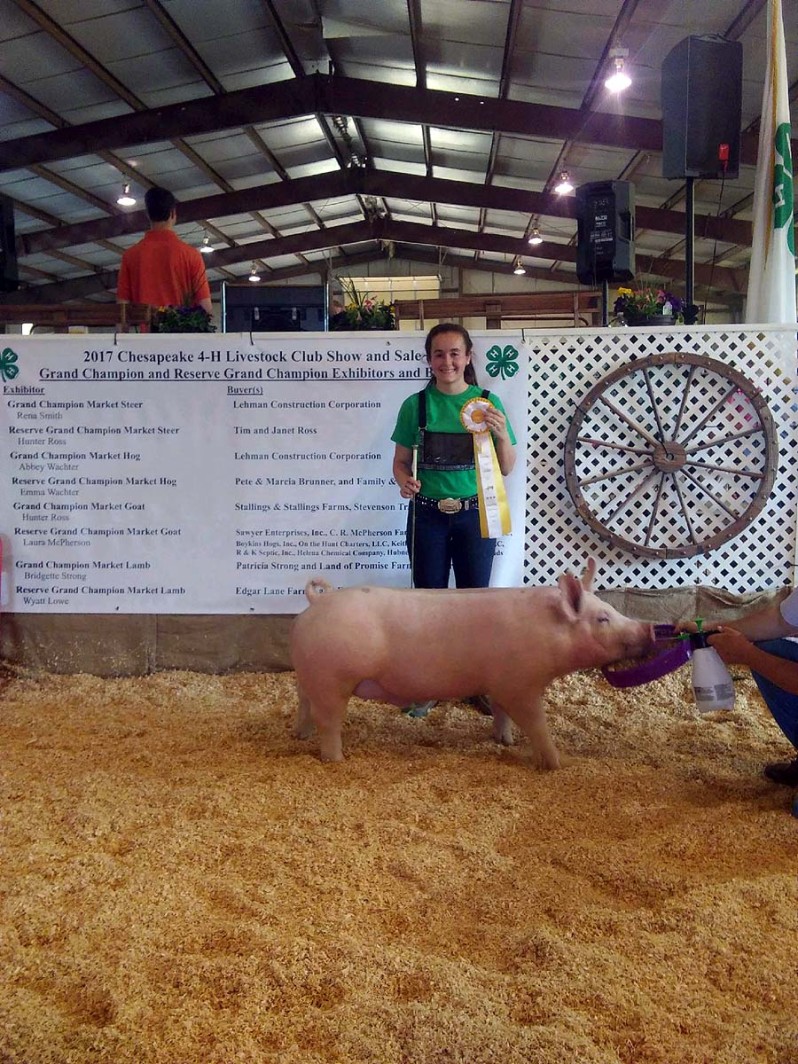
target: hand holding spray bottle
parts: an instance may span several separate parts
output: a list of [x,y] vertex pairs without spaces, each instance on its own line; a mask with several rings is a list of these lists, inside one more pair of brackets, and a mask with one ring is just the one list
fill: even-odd
[[698,712],[703,713],[719,710],[730,710],[734,708],[735,696],[733,682],[729,672],[717,651],[708,644],[708,633],[703,630],[703,618],[696,618],[697,631],[689,635],[692,651],[692,685]]

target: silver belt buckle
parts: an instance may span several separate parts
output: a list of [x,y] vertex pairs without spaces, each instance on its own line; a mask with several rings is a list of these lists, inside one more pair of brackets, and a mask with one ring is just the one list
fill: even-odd
[[450,498],[445,498],[440,500],[439,500],[437,504],[439,511],[445,514],[454,514],[460,512],[463,507],[462,501],[460,499]]

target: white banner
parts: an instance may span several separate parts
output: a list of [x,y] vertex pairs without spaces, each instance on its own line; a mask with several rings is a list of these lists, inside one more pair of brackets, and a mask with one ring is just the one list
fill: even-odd
[[[392,432],[402,400],[428,380],[422,333],[292,334],[262,336],[246,334],[3,337],[0,358],[0,455],[0,536],[3,548],[1,609],[24,613],[294,613],[305,607],[304,582],[317,573],[339,587],[367,583],[399,587],[410,586],[405,534],[407,509],[392,479]],[[499,542],[492,580],[497,587],[521,585],[524,554],[527,357],[520,333],[473,333],[478,380],[500,396],[518,438],[519,462],[506,483],[514,532]]]

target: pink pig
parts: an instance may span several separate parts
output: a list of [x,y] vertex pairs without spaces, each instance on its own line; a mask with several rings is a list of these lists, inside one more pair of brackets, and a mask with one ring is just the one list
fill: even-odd
[[626,618],[590,592],[596,565],[591,558],[581,581],[570,573],[562,575],[554,588],[428,590],[363,587],[335,590],[324,580],[311,579],[305,589],[310,605],[295,621],[291,635],[291,658],[296,673],[299,701],[295,734],[307,739],[314,723],[319,733],[322,760],[342,761],[341,730],[351,695],[400,705],[432,699],[462,699],[480,693],[490,697],[493,708],[493,738],[506,745],[512,744],[511,719],[528,738],[541,765],[548,769],[560,768],[560,758],[549,732],[543,706],[543,693],[552,679],[580,669],[600,666],[645,654],[654,643],[651,624]]

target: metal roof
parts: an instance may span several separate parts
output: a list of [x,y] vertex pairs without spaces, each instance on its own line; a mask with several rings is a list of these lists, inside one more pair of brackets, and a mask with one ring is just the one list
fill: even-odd
[[[718,35],[743,43],[741,166],[736,180],[695,180],[695,290],[731,303],[745,293],[758,128],[765,62],[766,0],[212,0],[0,0],[0,192],[13,199],[21,291],[4,299],[51,302],[73,299],[113,299],[119,257],[148,227],[140,197],[153,183],[170,188],[180,200],[178,233],[198,247],[207,235],[215,251],[206,261],[211,284],[245,279],[254,259],[264,280],[341,275],[387,259],[508,274],[520,254],[530,282],[576,284],[576,203],[551,191],[563,169],[575,184],[618,179],[635,184],[637,276],[684,279],[685,181],[662,178],[661,65],[668,52],[688,35]],[[798,75],[798,2],[783,0],[793,115]],[[602,85],[621,46],[633,85],[621,96],[610,95]],[[115,204],[125,182],[140,202],[129,210]],[[545,242],[533,249],[526,238],[537,224]]]

